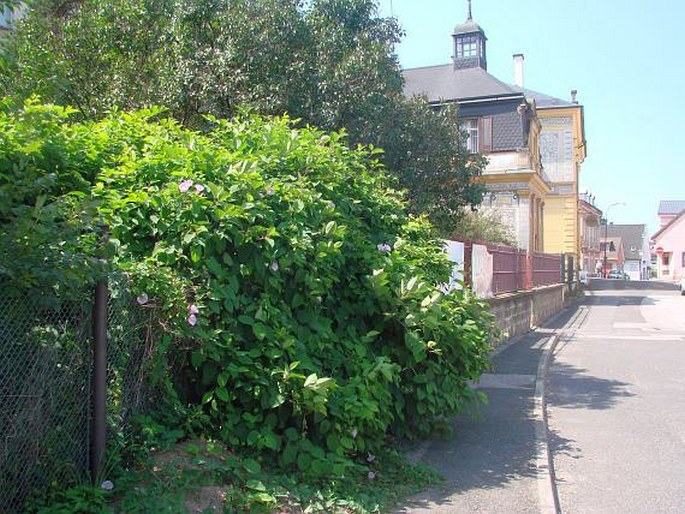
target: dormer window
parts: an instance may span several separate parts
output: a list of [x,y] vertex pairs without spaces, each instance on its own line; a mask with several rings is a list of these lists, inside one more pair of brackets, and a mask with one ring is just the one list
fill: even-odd
[[460,123],[461,128],[466,134],[465,148],[470,154],[483,153],[489,153],[492,149],[492,117],[480,117],[482,118],[465,119]]

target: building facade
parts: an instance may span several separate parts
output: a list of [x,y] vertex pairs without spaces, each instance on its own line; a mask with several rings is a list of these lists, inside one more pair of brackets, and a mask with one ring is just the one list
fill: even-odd
[[[523,87],[523,54],[514,55],[515,84],[506,84],[487,72],[487,39],[483,30],[473,21],[470,9],[466,22],[455,27],[453,35],[453,63],[449,64],[404,70],[405,95],[422,95],[435,107],[455,102],[469,134],[470,151],[485,154],[489,161],[482,178],[488,192],[479,210],[494,211],[513,231],[521,248],[549,253],[562,253],[573,257],[576,269],[580,269],[584,260],[581,237],[581,204],[578,190],[580,167],[587,154],[584,126],[584,108],[576,102],[575,90],[567,102]],[[587,249],[585,262],[589,263],[590,251],[597,251],[599,243],[598,237]],[[596,218],[593,213],[587,213],[588,230]]]
[[580,231],[580,269],[589,275],[597,275],[601,274],[602,264],[602,255],[600,251],[602,212],[594,204],[594,197],[586,193],[580,196],[579,203]]
[[523,54],[515,54],[514,59],[514,70],[515,86],[525,94],[527,98],[534,100],[541,129],[539,144],[543,168],[550,186],[550,191],[545,200],[544,251],[548,253],[561,253],[574,256],[575,263],[582,263],[582,249],[581,204],[579,196],[579,177],[582,163],[587,155],[584,125],[584,108],[576,100],[577,91],[571,91],[571,100],[559,99],[524,87]]
[[685,201],[661,201],[659,207],[658,214],[660,221],[660,229],[651,237],[651,245],[656,258],[655,269],[657,278],[672,281],[678,281],[685,276]]
[[464,129],[468,134],[467,147],[472,152],[486,155],[489,162],[481,178],[488,191],[479,209],[483,211],[493,211],[514,233],[520,248],[535,251],[544,251],[545,199],[550,191],[550,186],[544,174],[540,152],[539,141],[542,128],[534,101],[528,98],[524,92],[499,80],[487,72],[486,36],[484,30],[473,21],[470,11],[466,22],[456,26],[452,35],[454,56],[452,63],[404,70],[405,94],[410,97],[420,95],[436,109],[449,104],[457,104]]

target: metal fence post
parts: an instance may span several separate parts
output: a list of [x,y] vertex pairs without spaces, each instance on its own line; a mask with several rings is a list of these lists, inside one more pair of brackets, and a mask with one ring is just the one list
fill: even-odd
[[103,469],[106,443],[106,375],[107,361],[106,357],[107,341],[108,295],[108,287],[106,279],[101,279],[95,286],[93,341],[93,402],[91,478],[94,484],[101,477]]
[[102,476],[105,461],[106,441],[107,347],[108,302],[109,298],[106,270],[106,260],[104,256],[104,250],[108,237],[108,228],[104,224],[101,228],[102,236],[101,242],[103,254],[100,262],[103,264],[102,275],[96,284],[93,311],[93,384],[92,388],[93,400],[91,476],[94,485]]

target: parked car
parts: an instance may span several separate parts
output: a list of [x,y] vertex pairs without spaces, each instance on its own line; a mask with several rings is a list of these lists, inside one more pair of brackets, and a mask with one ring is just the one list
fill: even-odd
[[685,275],[680,281],[680,289],[681,295],[685,295]]
[[621,271],[616,269],[612,269],[608,274],[608,278],[613,279],[623,279],[625,274]]

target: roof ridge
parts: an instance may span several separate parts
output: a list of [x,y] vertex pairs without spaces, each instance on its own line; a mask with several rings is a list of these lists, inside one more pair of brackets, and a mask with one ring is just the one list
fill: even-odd
[[560,102],[564,104],[564,107],[581,106],[582,104],[573,102],[566,99],[557,97],[528,88],[519,86],[515,84],[509,84],[512,88],[525,94],[525,95],[538,96],[547,98],[556,102]]
[[684,209],[678,214],[664,226],[659,229],[659,230],[649,239],[654,240],[658,237],[663,233],[669,229],[679,220],[683,217],[685,216],[685,209]]
[[431,68],[437,68],[442,67],[453,66],[453,64],[449,63],[445,63],[447,64],[428,65],[409,68],[404,68],[401,70],[402,72],[415,70]]

